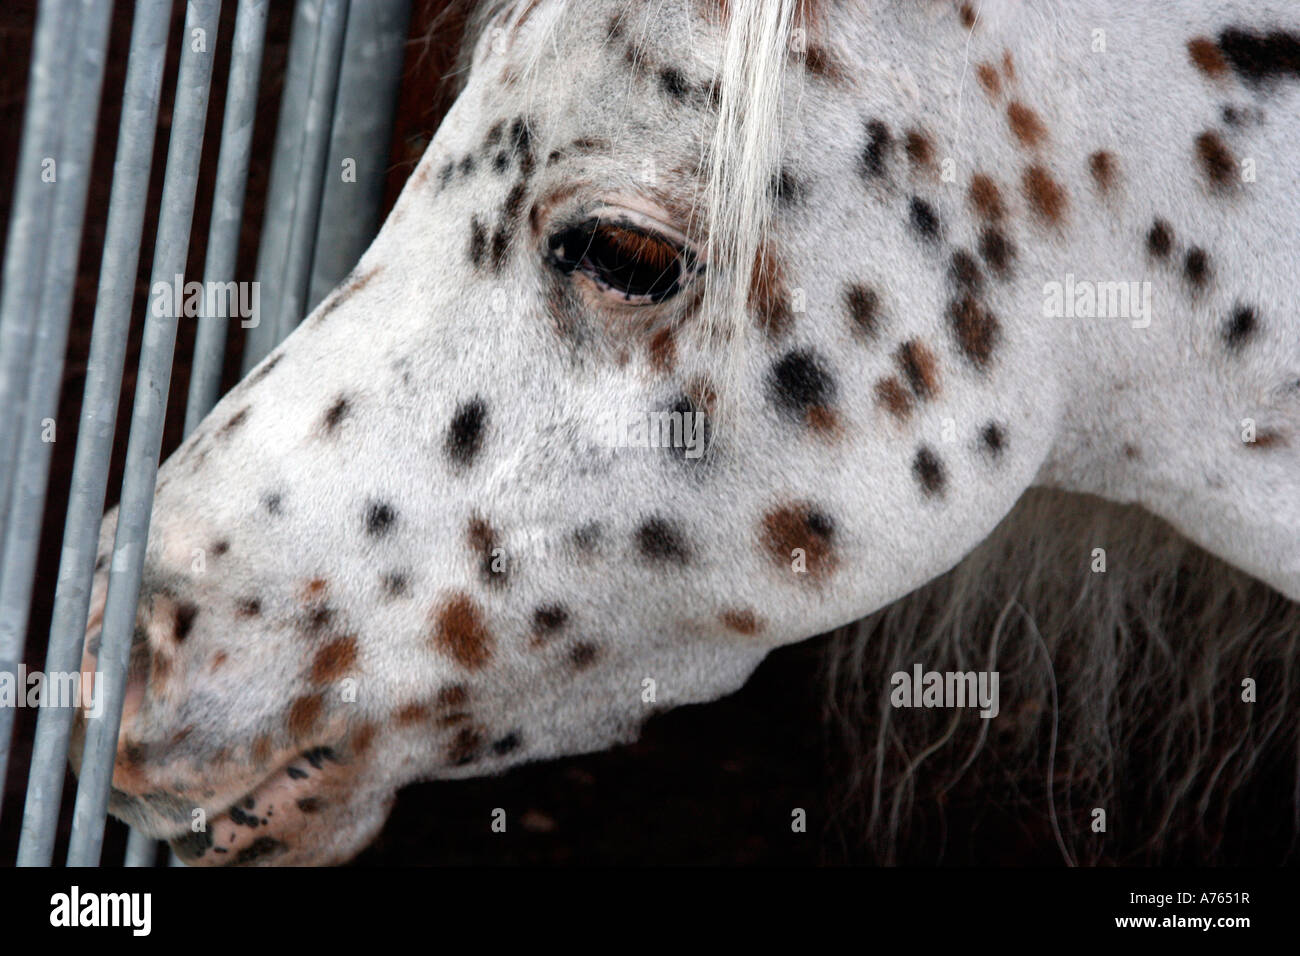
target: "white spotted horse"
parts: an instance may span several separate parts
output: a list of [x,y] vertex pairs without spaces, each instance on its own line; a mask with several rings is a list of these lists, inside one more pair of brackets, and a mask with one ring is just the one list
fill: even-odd
[[[1127,837],[1152,844],[1186,806],[1204,816],[1270,746],[1294,753],[1300,551],[1300,327],[1294,258],[1300,235],[1300,9],[1283,0],[1027,3],[1010,0],[679,0],[534,0],[470,9],[456,99],[382,229],[349,278],[222,402],[159,471],[110,810],[196,864],[346,862],[375,836],[405,783],[470,777],[631,740],[651,713],[735,691],[771,649],[861,621],[848,649],[861,710],[887,728],[864,735],[875,826],[897,832],[928,757],[912,733],[924,724],[932,741],[977,740],[958,771],[998,744],[1049,764],[1041,793],[1064,860],[1092,860],[1086,825],[1095,806],[1130,821],[1140,814],[1115,802],[1124,746],[1146,755],[1155,811]],[[999,716],[889,712],[890,672],[917,664],[1000,671],[1004,698]],[[636,423],[674,419],[703,423],[704,449],[633,440]],[[88,633],[91,670],[107,575],[100,572]],[[100,551],[110,553],[116,515],[108,515]],[[1137,290],[1114,315],[1114,290]],[[1013,575],[1014,593],[984,593]]]

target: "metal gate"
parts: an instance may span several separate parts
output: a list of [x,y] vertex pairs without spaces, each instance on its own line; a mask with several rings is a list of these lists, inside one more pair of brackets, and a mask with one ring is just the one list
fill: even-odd
[[[187,0],[182,23],[170,0],[135,0],[79,429],[56,580],[39,580],[36,571],[64,362],[102,91],[109,40],[114,0],[42,0],[38,10],[6,245],[0,311],[0,675],[23,695],[22,663],[48,640],[24,802],[4,801],[6,772],[21,773],[10,761],[17,702],[0,705],[0,814],[22,814],[18,865],[49,865],[53,858],[75,705],[57,697],[54,676],[79,672],[123,376],[167,52],[180,50],[149,287],[184,277],[196,202],[212,203],[202,282],[234,281],[270,0],[237,0],[232,36],[220,36],[221,0]],[[377,230],[411,0],[296,0],[255,275],[260,301],[258,321],[247,329],[241,369],[246,372],[274,347],[353,266]],[[99,864],[128,662],[179,322],[185,317],[146,308],[99,656],[103,716],[89,720],[76,786],[68,865]],[[229,317],[199,316],[183,431],[189,433],[218,400]],[[214,61],[228,56],[229,71],[212,196],[197,195]],[[48,634],[29,633],[33,593],[53,589],[53,612]],[[157,859],[157,844],[133,832],[127,846],[126,865],[150,865]]]

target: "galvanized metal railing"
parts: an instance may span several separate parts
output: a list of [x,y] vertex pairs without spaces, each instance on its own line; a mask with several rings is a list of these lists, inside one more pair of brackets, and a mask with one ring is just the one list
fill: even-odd
[[[57,411],[111,22],[113,0],[45,0],[39,7],[0,297],[0,570],[0,672],[16,674],[27,642],[33,591],[53,588],[54,604],[45,657],[48,675],[79,671],[120,396],[173,6],[171,0],[136,0],[76,451],[56,581],[38,580],[36,570],[51,457],[49,426]],[[296,0],[257,266],[262,317],[246,336],[243,370],[259,362],[350,269],[376,231],[411,4],[406,0]],[[103,716],[87,721],[67,863],[99,864],[132,635],[180,317],[146,312],[97,667],[103,695]],[[185,270],[198,185],[222,1],[187,0],[175,97],[151,274],[168,285]],[[238,0],[203,275],[205,282],[234,281],[270,0]],[[53,682],[46,680],[37,720],[18,853],[19,865],[50,865],[53,857],[74,710],[50,698]],[[187,435],[217,402],[229,317],[204,315],[199,319],[185,417]],[[0,706],[0,785],[7,770],[15,711]],[[133,832],[127,846],[128,866],[154,862],[157,845]],[[356,176],[337,174],[347,160]]]

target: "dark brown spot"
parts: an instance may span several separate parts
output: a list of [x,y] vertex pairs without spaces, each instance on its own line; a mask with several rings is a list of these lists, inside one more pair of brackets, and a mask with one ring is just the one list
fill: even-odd
[[247,420],[250,410],[247,406],[233,415],[217,432],[217,437],[222,438],[227,438],[243,425]]
[[1265,450],[1283,447],[1287,447],[1288,443],[1285,435],[1280,431],[1269,429],[1264,429],[1257,432],[1254,441],[1244,443],[1248,449]]
[[1186,281],[1196,289],[1201,290],[1207,285],[1210,273],[1210,267],[1208,255],[1201,247],[1193,247],[1185,254],[1183,271]]
[[486,402],[481,398],[476,396],[458,406],[448,427],[445,439],[445,451],[452,463],[459,467],[467,467],[472,464],[482,447],[486,430],[487,416]]
[[938,390],[938,364],[934,353],[918,340],[910,340],[899,347],[895,355],[895,359],[914,395],[919,399],[924,401],[934,397]]
[[833,82],[843,82],[847,75],[845,70],[836,57],[823,46],[818,44],[810,44],[802,58],[804,67],[816,77]]
[[1258,326],[1258,319],[1254,309],[1248,306],[1238,306],[1232,313],[1224,327],[1223,333],[1225,342],[1229,349],[1235,350],[1240,348],[1256,333]]
[[932,163],[934,154],[932,142],[926,134],[918,130],[910,130],[905,134],[904,148],[910,162],[917,167],[926,167]]
[[1005,278],[1009,273],[1016,254],[1015,246],[999,227],[988,227],[981,233],[979,247],[980,253],[988,267],[1000,278]]
[[469,691],[463,684],[447,685],[440,690],[436,698],[436,704],[439,709],[447,710],[459,708],[465,706],[469,700]]
[[243,598],[238,601],[236,605],[236,614],[240,617],[254,617],[259,615],[261,611],[261,604],[259,599],[255,598]]
[[479,755],[484,743],[483,735],[476,729],[469,726],[458,731],[453,738],[447,751],[447,759],[450,764],[460,766],[473,762]]
[[942,227],[938,214],[930,203],[913,195],[909,202],[909,221],[913,229],[927,242],[936,242],[942,236]]
[[179,642],[184,640],[188,636],[192,629],[194,621],[199,611],[198,605],[188,602],[183,602],[176,605],[175,609],[174,628],[175,639]]
[[867,125],[867,141],[863,149],[861,160],[864,175],[869,179],[880,179],[886,174],[888,161],[893,145],[893,138],[887,126],[881,120],[872,120]]
[[913,472],[926,495],[934,496],[942,493],[946,480],[943,465],[933,451],[928,446],[922,446],[916,453],[913,463]]
[[311,674],[312,681],[316,683],[327,683],[335,681],[353,669],[356,663],[358,654],[356,637],[350,636],[343,636],[334,639],[318,649],[313,658]]
[[287,724],[289,734],[295,738],[303,738],[308,736],[315,728],[323,708],[324,699],[322,694],[316,693],[296,699],[289,708]]
[[1003,218],[1006,210],[1002,200],[1000,191],[994,180],[986,174],[977,173],[972,178],[969,190],[969,198],[971,203],[981,217],[988,221],[997,221]]
[[639,527],[636,534],[637,546],[642,555],[655,562],[685,564],[689,559],[689,550],[677,529],[666,519],[656,517],[647,520]]
[[849,284],[844,291],[844,300],[855,331],[868,339],[875,339],[878,330],[880,307],[880,297],[874,289],[858,284]]
[[990,422],[983,427],[980,433],[980,437],[984,448],[995,458],[1000,457],[1006,445],[1005,433],[1002,427],[996,423]]
[[1096,151],[1090,155],[1088,164],[1090,173],[1098,188],[1103,192],[1108,192],[1113,188],[1118,177],[1118,165],[1113,155],[1107,151]]
[[891,376],[877,382],[875,386],[876,401],[891,414],[900,420],[904,420],[910,415],[913,405],[913,400],[912,396],[897,377]]
[[949,322],[962,352],[977,367],[986,368],[999,341],[1000,329],[998,321],[982,303],[970,296],[965,296],[953,302],[949,307],[948,316]]
[[599,650],[595,645],[588,643],[581,643],[574,646],[569,653],[569,660],[574,670],[579,671],[585,670],[594,664],[598,656]]
[[479,607],[468,595],[458,593],[450,596],[435,610],[436,624],[433,637],[435,646],[466,669],[475,670],[482,668],[490,659],[492,652],[492,637],[485,627]]
[[483,580],[490,585],[499,586],[506,584],[509,576],[509,563],[496,531],[490,523],[481,517],[474,516],[469,519],[466,532],[466,538],[469,548],[479,556],[479,569]]
[[976,13],[969,3],[962,3],[959,7],[959,14],[962,25],[968,29],[973,29],[976,22]]
[[1166,220],[1158,218],[1153,221],[1146,237],[1146,247],[1149,254],[1155,259],[1167,259],[1172,250],[1174,238],[1172,228]]
[[322,429],[325,434],[332,435],[350,412],[350,402],[345,396],[339,396],[322,417]]
[[1040,165],[1034,165],[1025,171],[1022,182],[1024,195],[1032,210],[1043,222],[1058,226],[1063,220],[1067,203],[1065,191],[1050,174],[1046,168]]
[[751,275],[749,295],[749,307],[755,311],[761,329],[771,338],[778,338],[786,332],[792,320],[792,312],[781,266],[770,244],[764,243],[758,253]]
[[394,712],[393,718],[395,723],[402,726],[407,726],[424,722],[430,717],[430,710],[427,705],[417,702],[413,702],[403,706]]
[[966,249],[957,249],[953,254],[950,260],[949,275],[959,288],[969,293],[978,293],[983,283],[983,277],[977,261]]
[[535,609],[533,614],[532,629],[534,636],[540,640],[544,639],[560,630],[567,624],[569,617],[567,610],[560,604],[543,605]]
[[650,364],[653,370],[660,373],[670,372],[674,366],[676,353],[673,327],[665,326],[654,333],[649,340],[648,347]]

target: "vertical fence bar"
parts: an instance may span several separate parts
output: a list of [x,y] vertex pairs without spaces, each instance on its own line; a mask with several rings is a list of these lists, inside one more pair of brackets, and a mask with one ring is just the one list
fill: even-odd
[[[77,10],[71,0],[49,0],[38,8],[18,164],[15,173],[14,197],[8,229],[0,304],[0,407],[5,413],[0,416],[0,542],[4,537],[26,390],[30,343],[35,330],[48,238],[49,211],[53,200],[51,184],[43,178],[45,160],[57,152],[62,112],[59,108],[60,78],[76,35],[75,20]],[[3,794],[3,761],[0,757],[0,798]]]
[[[227,283],[234,280],[246,183],[250,159],[269,0],[240,0],[236,18],[226,105],[218,157],[217,174],[203,274],[205,282]],[[194,350],[184,429],[187,437],[217,401],[219,392],[229,317],[204,315],[199,319]]]
[[[128,660],[148,535],[177,328],[177,315],[156,316],[148,309],[128,443],[126,468],[113,553],[98,665],[102,684],[103,716],[88,723],[75,809],[68,865],[94,865],[99,861],[125,687]],[[151,289],[156,282],[171,283],[185,270],[221,0],[188,0],[185,30],[153,263]],[[203,52],[195,52],[194,31],[203,30],[209,42]]]
[[288,336],[306,313],[312,262],[320,218],[322,197],[350,3],[349,0],[325,0],[313,59],[311,88],[304,117],[300,174],[297,182],[292,221],[282,279],[281,299],[276,316],[276,342]]
[[[68,508],[47,653],[47,672],[70,672],[80,669],[93,575],[111,457],[146,203],[172,5],[170,0],[136,0],[105,237]],[[37,720],[18,855],[19,866],[48,866],[52,859],[73,709],[43,704]]]
[[247,329],[240,375],[247,375],[275,346],[282,277],[300,167],[304,106],[307,101],[312,81],[312,65],[323,0],[297,0],[294,9],[286,76],[279,109],[270,175],[265,199],[255,276],[259,287],[262,318],[258,326]]
[[[5,530],[3,567],[0,571],[0,672],[15,673],[22,654],[29,614],[54,434],[47,434],[45,423],[56,418],[95,139],[112,4],[98,0],[82,0],[74,6],[78,11],[75,54],[70,63],[70,85],[60,114],[65,120],[60,146],[55,156],[55,189],[32,354],[24,356],[31,364],[21,432],[17,435],[19,448],[10,495],[10,517]],[[13,708],[0,708],[0,781],[5,779],[12,730]]]
[[[310,291],[304,314],[309,314],[322,299],[349,274],[378,230],[411,7],[409,0],[368,0],[350,5],[343,62],[320,214],[320,227],[313,257]],[[344,178],[344,162],[355,163],[350,180]]]

